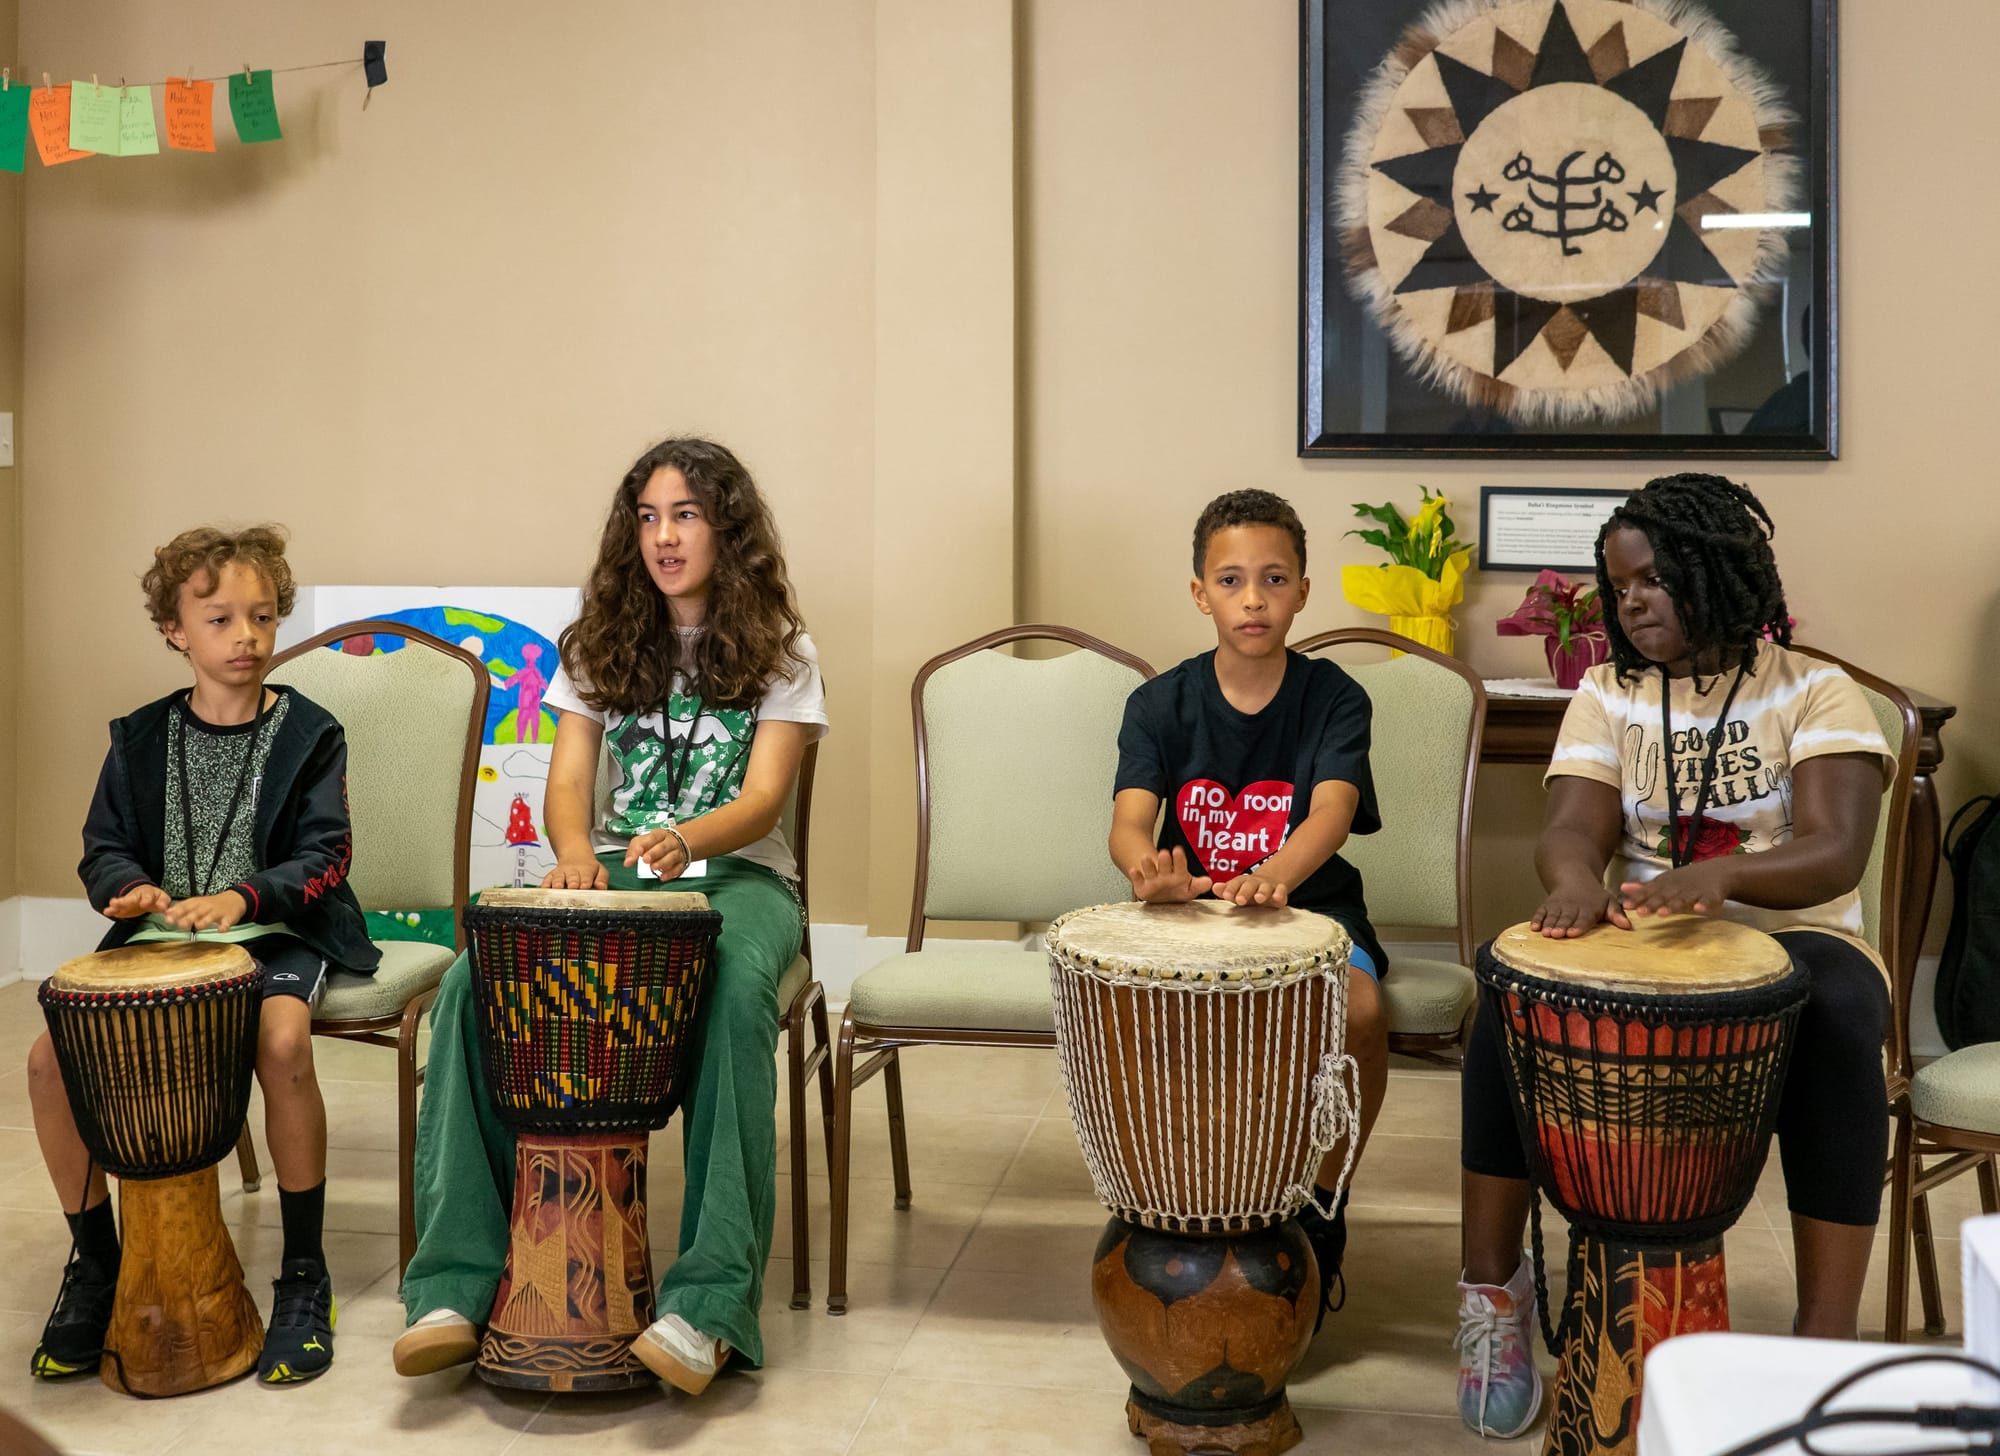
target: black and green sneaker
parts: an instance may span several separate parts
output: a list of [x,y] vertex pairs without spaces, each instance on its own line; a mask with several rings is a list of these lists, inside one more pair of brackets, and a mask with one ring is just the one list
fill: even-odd
[[308,1261],[288,1266],[274,1283],[274,1302],[258,1367],[259,1381],[274,1384],[303,1382],[322,1374],[332,1363],[336,1310],[330,1277],[320,1264]]
[[1346,1220],[1347,1196],[1343,1193],[1331,1218],[1321,1212],[1317,1202],[1318,1190],[1300,1211],[1298,1221],[1313,1249],[1321,1273],[1321,1304],[1315,1324],[1316,1335],[1328,1312],[1337,1312],[1345,1303],[1345,1286],[1341,1270],[1347,1238]]
[[31,1359],[31,1374],[42,1379],[62,1379],[81,1374],[95,1374],[99,1369],[105,1337],[111,1320],[117,1281],[117,1269],[107,1272],[73,1253],[64,1271],[60,1292]]

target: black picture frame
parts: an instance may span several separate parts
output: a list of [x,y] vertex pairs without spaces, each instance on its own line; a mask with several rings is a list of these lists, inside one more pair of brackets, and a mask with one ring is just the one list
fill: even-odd
[[[1486,486],[1481,489],[1477,564],[1480,571],[1536,573],[1546,568],[1568,575],[1595,575],[1594,539],[1597,526],[1630,496],[1628,490],[1614,489],[1525,486]],[[1526,497],[1560,497],[1584,509],[1591,518],[1592,548],[1569,558],[1554,550],[1538,553],[1530,561],[1501,555],[1496,543],[1505,537],[1495,521],[1495,507]]]
[[[1833,459],[1839,455],[1836,0],[1703,0],[1707,11],[1734,34],[1743,52],[1782,85],[1795,117],[1789,148],[1804,168],[1799,192],[1809,223],[1791,230],[1787,276],[1773,287],[1744,350],[1709,373],[1671,385],[1651,408],[1634,418],[1592,426],[1525,424],[1458,399],[1415,373],[1349,285],[1334,209],[1336,172],[1361,86],[1411,23],[1433,10],[1436,0],[1301,0],[1300,277],[1298,452],[1301,457],[1341,457]],[[1749,415],[1768,403],[1773,412],[1757,434],[1741,433]],[[1775,428],[1803,405],[1804,428]]]

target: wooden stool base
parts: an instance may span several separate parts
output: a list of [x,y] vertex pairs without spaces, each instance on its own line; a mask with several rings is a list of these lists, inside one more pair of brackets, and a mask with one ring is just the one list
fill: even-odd
[[1148,1443],[1149,1456],[1276,1456],[1301,1442],[1303,1433],[1286,1397],[1280,1395],[1276,1409],[1256,1419],[1223,1426],[1185,1424],[1143,1409],[1136,1396],[1128,1400],[1126,1409],[1130,1431]]
[[105,1385],[118,1392],[147,1396],[171,1396],[205,1389],[235,1378],[256,1367],[265,1333],[220,1211],[218,1170],[212,1166],[197,1173],[157,1180],[121,1181],[122,1261],[100,1374]]
[[655,1299],[647,1238],[645,1184],[647,1133],[574,1136],[523,1134],[518,1138],[511,1241],[507,1261],[474,1369],[481,1379],[498,1386],[556,1392],[614,1391],[656,1384],[658,1378],[630,1353],[631,1340],[653,1322]]
[[1722,1241],[1718,1238],[1680,1248],[1647,1247],[1581,1235],[1579,1252],[1572,1256],[1572,1278],[1564,1318],[1564,1340],[1545,1441],[1544,1456],[1637,1456],[1642,1370],[1646,1354],[1659,1342],[1674,1335],[1729,1329]]

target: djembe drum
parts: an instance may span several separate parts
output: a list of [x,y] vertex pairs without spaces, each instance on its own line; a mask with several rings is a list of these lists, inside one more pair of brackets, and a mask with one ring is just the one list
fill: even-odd
[[1309,1243],[1293,1217],[1309,1196],[1321,1157],[1345,1135],[1351,1158],[1359,1095],[1356,1066],[1344,1053],[1348,936],[1330,919],[1289,909],[1242,909],[1211,900],[1176,906],[1114,905],[1072,912],[1048,931],[1058,1047],[1072,1114],[1097,1194],[1113,1213],[1094,1256],[1092,1287],[1101,1330],[1131,1381],[1127,1423],[1156,1456],[1186,1452],[1277,1453],[1301,1439],[1284,1385],[1313,1338],[1321,1279]]
[[631,1340],[653,1322],[655,1299],[647,1234],[645,1179],[649,1131],[665,1125],[681,1101],[695,1023],[722,919],[699,893],[488,890],[466,913],[479,1045],[499,1117],[517,1138],[510,1249],[475,1368],[491,1384],[561,1392],[628,1389],[657,1379],[630,1351]]
[[1567,1293],[1558,1337],[1560,1367],[1544,1451],[1564,1456],[1636,1452],[1642,1365],[1648,1349],[1670,1335],[1728,1329],[1722,1236],[1746,1208],[1768,1153],[1793,1032],[1809,986],[1777,940],[1734,922],[1691,916],[1637,920],[1631,932],[1604,926],[1572,940],[1546,938],[1523,923],[1497,937],[1480,958],[1477,977],[1499,1037],[1533,1176],[1571,1225]]
[[79,1134],[97,1165],[121,1180],[122,1261],[99,1375],[114,1390],[145,1396],[174,1395],[218,1385],[256,1366],[264,1331],[221,1214],[216,1164],[236,1144],[248,1111],[262,1001],[261,973],[248,951],[236,944],[191,941],[132,945],[68,961],[40,988],[39,997]]

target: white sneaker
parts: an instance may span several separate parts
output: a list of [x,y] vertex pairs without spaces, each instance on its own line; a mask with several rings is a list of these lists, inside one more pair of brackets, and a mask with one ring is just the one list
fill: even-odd
[[1519,1435],[1535,1423],[1542,1401],[1542,1380],[1534,1358],[1537,1317],[1531,1265],[1525,1257],[1506,1286],[1459,1283],[1459,1329],[1456,1341],[1459,1352],[1458,1407],[1466,1427],[1483,1436],[1510,1438]]
[[635,1356],[663,1380],[690,1395],[702,1394],[728,1358],[731,1347],[718,1339],[695,1329],[678,1315],[668,1314],[660,1317],[634,1340],[632,1349]]
[[439,1308],[428,1313],[409,1326],[392,1348],[392,1359],[396,1373],[406,1376],[420,1376],[472,1360],[478,1351],[479,1329],[466,1317],[448,1308]]

